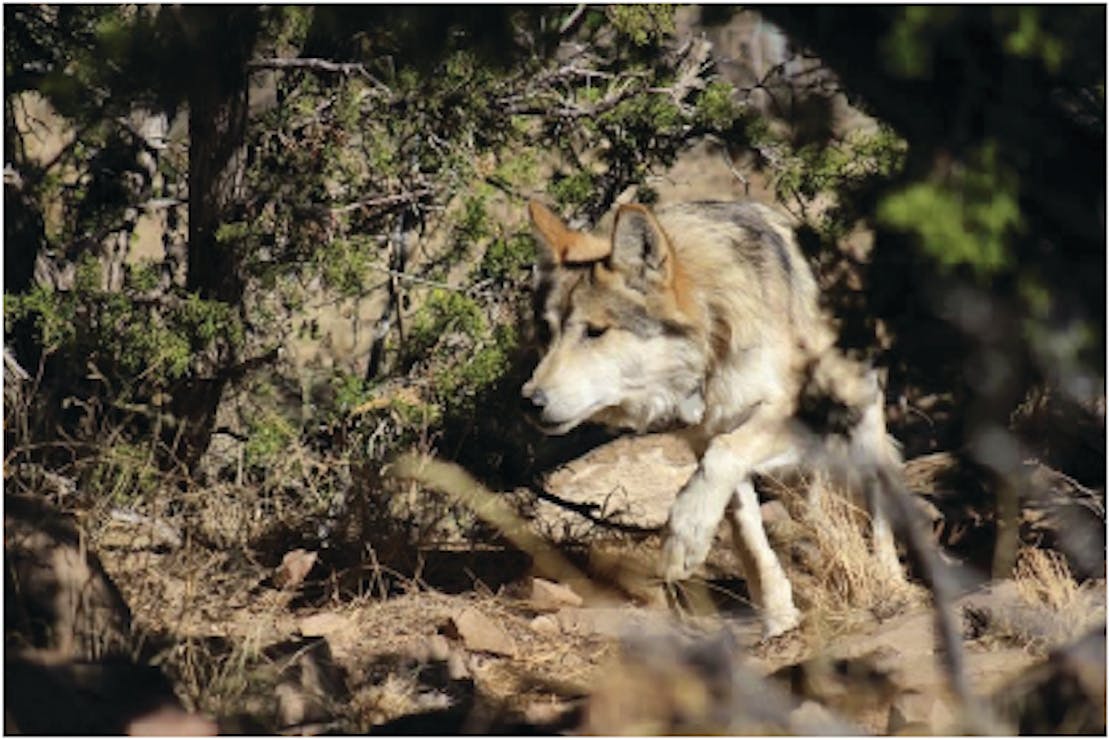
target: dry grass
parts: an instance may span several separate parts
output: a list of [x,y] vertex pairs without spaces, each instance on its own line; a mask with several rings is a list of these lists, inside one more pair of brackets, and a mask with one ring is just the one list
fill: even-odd
[[1038,651],[1046,651],[1079,638],[1094,626],[1106,621],[1105,585],[1101,587],[1102,599],[1095,583],[1079,584],[1069,570],[1065,556],[1053,550],[1027,547],[1020,550],[1015,570],[1015,581],[1018,593],[1028,610],[1027,614],[1015,614],[1010,626],[1019,638]]
[[[405,592],[338,599],[335,591],[310,603],[265,581],[271,570],[245,557],[242,526],[228,534],[240,540],[238,549],[191,543],[167,552],[153,552],[140,541],[131,549],[121,542],[103,550],[105,562],[132,605],[138,623],[161,639],[160,658],[188,706],[220,718],[224,730],[262,733],[298,729],[284,720],[282,687],[289,684],[289,659],[275,657],[274,646],[312,642],[299,631],[302,618],[333,614],[350,626],[325,635],[332,658],[343,674],[341,694],[328,697],[327,710],[335,722],[321,726],[341,732],[371,732],[382,724],[419,715],[457,714],[444,722],[472,722],[488,729],[549,707],[555,715],[603,686],[619,644],[611,636],[570,630],[538,631],[529,624],[537,612],[508,592],[476,588],[454,595],[437,592],[412,579]],[[776,653],[758,661],[765,667],[819,655],[832,639],[925,601],[923,589],[886,578],[871,548],[867,512],[825,485],[811,503],[801,487],[782,485],[778,493],[792,517],[770,522],[769,534],[784,563],[807,618],[789,644],[759,648]],[[611,603],[621,589],[593,581],[550,544],[538,538],[504,501],[455,468],[412,457],[392,468],[468,508],[534,558],[537,569],[570,584],[595,603]],[[1071,620],[1067,633],[1076,634],[1092,621],[1085,588],[1075,584],[1059,556],[1036,551],[1023,554],[1017,579],[1027,602]],[[428,649],[429,641],[445,642],[441,626],[464,609],[475,609],[510,635],[517,651],[513,656],[475,653],[453,641],[447,658]],[[591,557],[591,570],[627,570],[633,548],[618,547],[616,552]],[[211,508],[227,512],[226,501],[214,496]],[[637,689],[633,703],[645,700]]]
[[1084,591],[1072,576],[1065,559],[1059,552],[1034,548],[1025,548],[1020,551],[1015,568],[1015,578],[1019,593],[1029,605],[1043,605],[1058,613],[1068,613],[1078,605],[1087,603]]
[[779,552],[795,590],[796,600],[805,613],[802,640],[812,646],[821,646],[831,638],[865,622],[889,618],[926,599],[925,590],[906,581],[889,577],[871,547],[869,514],[852,501],[848,493],[819,479],[814,481],[812,495],[801,485],[778,482],[775,487],[791,516],[790,521],[774,521],[768,527],[769,537]]

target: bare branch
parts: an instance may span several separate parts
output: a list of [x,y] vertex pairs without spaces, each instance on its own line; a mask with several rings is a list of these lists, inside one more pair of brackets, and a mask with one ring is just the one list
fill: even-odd
[[575,9],[560,26],[557,33],[562,36],[572,30],[583,16],[588,7],[585,3],[577,5]]
[[330,208],[331,214],[339,214],[346,213],[364,208],[371,208],[398,205],[414,202],[424,197],[435,194],[429,187],[408,192],[368,199]]
[[368,80],[382,91],[388,93],[392,92],[389,87],[379,80],[361,63],[347,62],[339,62],[318,58],[282,57],[252,60],[248,64],[248,68],[252,70],[273,70],[280,71],[296,69],[305,70],[319,73],[338,74],[349,76],[358,75]]

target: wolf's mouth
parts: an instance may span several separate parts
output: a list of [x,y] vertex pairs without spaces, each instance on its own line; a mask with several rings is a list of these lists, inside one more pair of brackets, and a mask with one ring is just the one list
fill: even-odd
[[611,407],[604,404],[597,404],[583,412],[575,415],[569,419],[557,420],[551,420],[542,415],[533,418],[535,425],[545,434],[549,436],[559,436],[565,434],[583,423],[590,420],[605,409]]
[[538,416],[532,416],[528,418],[536,428],[546,435],[551,436],[560,436],[570,431],[584,421],[584,418],[576,418],[564,421],[550,421]]

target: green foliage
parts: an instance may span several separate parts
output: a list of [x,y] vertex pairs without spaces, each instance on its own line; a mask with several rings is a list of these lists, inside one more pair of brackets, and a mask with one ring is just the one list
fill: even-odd
[[636,46],[641,47],[660,44],[666,37],[675,32],[674,6],[665,4],[607,5],[606,13],[615,30],[621,35],[626,37]]
[[[37,288],[8,298],[8,320],[24,319],[60,374],[89,397],[106,392],[86,382],[87,365],[95,366],[116,398],[161,409],[216,378],[235,377],[233,390],[251,395],[236,431],[246,435],[247,481],[294,491],[307,474],[282,457],[292,445],[351,462],[386,456],[399,445],[467,437],[476,428],[494,432],[490,446],[524,445],[502,416],[482,411],[514,405],[522,340],[514,327],[529,311],[528,275],[536,247],[524,223],[523,200],[546,188],[566,212],[593,219],[630,185],[650,201],[646,178],[702,133],[727,134],[744,119],[730,89],[677,38],[673,5],[593,7],[562,37],[554,31],[568,16],[568,8],[379,8],[301,7],[160,9],[142,7],[14,10],[17,43],[5,48],[6,68],[22,88],[44,93],[79,132],[73,145],[26,193],[47,218],[46,245],[56,254],[87,253],[69,290]],[[202,236],[244,289],[234,304],[215,303],[183,288],[180,249],[185,204],[168,206],[166,244],[174,254],[158,264],[133,265],[123,287],[104,289],[101,249],[148,207],[191,195],[189,153],[203,149],[177,140],[155,152],[132,129],[140,111],[165,111],[171,122],[197,95],[218,95],[244,78],[267,87],[252,99],[245,141],[217,142],[243,163],[241,197],[214,220],[215,233]],[[359,306],[377,305],[388,282],[391,300],[375,327],[388,327],[368,379],[364,353],[321,378],[316,370],[253,363],[314,319],[299,314],[339,298]],[[340,73],[306,68],[248,71],[243,51],[255,59],[328,59],[345,65]],[[203,76],[207,66],[179,64],[194,55],[197,37],[221,49],[219,74]],[[123,415],[121,438],[139,442],[153,433],[149,418]],[[32,172],[30,161],[14,158],[20,173]],[[43,59],[41,76],[21,74]],[[299,337],[303,343],[325,339],[319,332]],[[565,51],[582,49],[568,66]]]
[[262,36],[264,45],[272,47],[275,54],[302,48],[306,40],[312,21],[312,8],[305,6],[279,6],[274,13],[267,15],[264,19],[264,24]]
[[55,351],[61,346],[72,341],[76,335],[74,320],[76,312],[76,302],[57,298],[53,291],[43,286],[35,286],[29,293],[18,295],[6,295],[4,300],[5,324],[9,326],[24,320],[31,320],[43,349],[47,353]]
[[991,7],[987,15],[979,18],[951,6],[910,6],[900,9],[888,34],[881,43],[883,61],[893,76],[927,80],[937,60],[935,55],[970,25],[976,25],[979,39],[997,39],[1005,53],[1024,58],[1038,60],[1051,74],[1061,71],[1072,54],[1065,39],[1069,35],[1074,37],[1078,30],[1074,24],[1084,22],[1075,15],[1070,19],[1061,19],[1066,14],[1055,8],[1011,5]]
[[269,410],[247,420],[248,426],[248,438],[244,450],[247,464],[259,466],[273,466],[276,459],[284,455],[299,435],[299,428],[278,412]]
[[70,357],[82,357],[95,364],[100,372],[115,385],[132,390],[162,388],[186,375],[196,354],[242,341],[242,328],[228,304],[201,299],[192,293],[165,299],[153,299],[148,296],[156,277],[151,266],[143,266],[131,271],[121,291],[108,291],[101,288],[101,266],[92,255],[86,255],[78,265],[72,290],[56,291],[38,285],[26,294],[5,296],[5,318],[7,323],[30,319],[45,353],[61,352]]
[[888,36],[881,41],[883,57],[891,74],[904,78],[921,78],[928,74],[933,64],[933,52],[937,45],[936,39],[946,32],[946,28],[958,18],[959,9],[949,6],[909,6],[899,9],[899,14]]
[[596,194],[597,189],[592,174],[588,171],[583,169],[573,173],[556,176],[551,182],[549,190],[552,196],[559,204],[572,207],[579,208],[592,201]]
[[1040,59],[1047,69],[1053,72],[1060,70],[1069,52],[1065,41],[1045,25],[1044,9],[1034,6],[1009,6],[992,8],[996,25],[1005,30],[1004,47],[1010,52],[1018,56]]
[[339,238],[322,244],[313,254],[313,259],[326,286],[336,290],[343,295],[353,296],[365,292],[368,278],[374,264],[372,243],[366,236],[352,235],[347,238]]
[[474,336],[482,333],[485,328],[484,316],[480,305],[473,299],[459,292],[445,289],[433,289],[425,303],[413,318],[403,351],[411,364],[426,355],[437,345],[444,334],[455,333],[465,336]]
[[120,441],[103,449],[83,477],[84,488],[98,492],[102,499],[117,505],[128,506],[140,501],[158,486],[159,471],[149,449],[126,441]]
[[505,237],[500,237],[492,241],[486,250],[478,267],[478,279],[491,280],[500,285],[513,284],[534,263],[536,256],[535,242],[530,233],[521,231]]
[[697,125],[707,130],[728,131],[743,116],[744,110],[733,98],[734,91],[731,85],[726,82],[718,80],[710,83],[699,95],[695,104],[694,121]]
[[830,141],[826,145],[808,144],[796,150],[787,150],[775,171],[776,195],[785,202],[793,196],[811,200],[821,192],[840,192],[864,179],[873,177],[888,178],[900,171],[904,161],[906,143],[888,127],[881,127],[873,132],[859,130],[851,132],[841,141]]
[[878,218],[886,225],[916,234],[924,251],[945,267],[966,264],[985,277],[1011,264],[1010,240],[1022,227],[1016,178],[999,163],[993,146],[987,145],[967,166],[958,166],[931,181],[915,183],[887,195],[879,205]]
[[456,256],[461,257],[467,254],[471,246],[488,238],[492,233],[492,225],[487,210],[487,198],[483,192],[479,191],[464,197],[462,211],[456,221],[454,229],[454,237],[457,247]]
[[331,376],[331,386],[334,397],[334,409],[339,417],[348,414],[371,398],[373,391],[372,384],[367,382],[365,378],[356,374],[338,370]]

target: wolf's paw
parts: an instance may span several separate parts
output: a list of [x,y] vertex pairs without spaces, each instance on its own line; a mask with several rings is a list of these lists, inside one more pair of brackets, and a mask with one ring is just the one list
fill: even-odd
[[661,562],[663,578],[669,582],[681,580],[690,576],[694,570],[706,560],[712,543],[712,531],[698,530],[678,530],[672,524],[668,524],[667,536],[663,546]]
[[801,624],[802,616],[800,611],[791,605],[789,608],[772,613],[765,612],[763,616],[763,634],[762,638],[765,642],[774,639],[794,630]]

